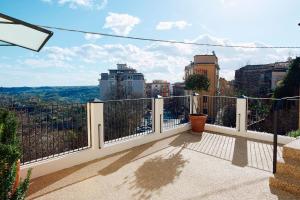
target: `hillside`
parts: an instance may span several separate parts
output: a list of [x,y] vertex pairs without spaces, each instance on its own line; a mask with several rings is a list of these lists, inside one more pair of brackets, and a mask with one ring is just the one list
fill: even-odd
[[43,102],[52,102],[81,103],[85,103],[94,98],[99,98],[99,86],[67,86],[65,87],[14,87],[8,88],[0,87],[0,95],[9,96],[16,100],[37,99]]

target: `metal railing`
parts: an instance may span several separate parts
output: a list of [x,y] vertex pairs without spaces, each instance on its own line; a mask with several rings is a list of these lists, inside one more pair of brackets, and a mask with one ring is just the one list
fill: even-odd
[[236,97],[218,96],[199,96],[198,99],[197,112],[198,112],[202,114],[206,114],[208,116],[207,121],[206,123],[211,124],[235,128],[236,126],[236,109],[237,99]]
[[[189,115],[191,112],[195,113],[194,107],[198,113],[203,113],[208,115],[207,123],[221,126],[234,127],[241,122],[235,120],[246,119],[247,129],[261,132],[274,133],[274,138],[273,171],[276,172],[277,150],[277,135],[288,135],[293,131],[298,130],[300,126],[299,119],[300,108],[299,107],[299,98],[286,98],[282,99],[260,98],[247,98],[243,100],[246,107],[239,108],[244,118],[236,114],[237,106],[237,98],[233,97],[215,96],[174,96],[172,97],[161,98],[164,102],[149,98],[117,100],[107,101],[103,103],[103,116],[100,129],[104,130],[103,134],[105,144],[112,143],[143,135],[152,134],[161,127],[160,133],[169,129],[174,129],[181,125],[189,122]],[[87,116],[87,108],[86,104],[61,104],[56,105],[52,104],[15,103],[7,101],[0,101],[0,108],[5,108],[15,113],[19,122],[18,132],[23,147],[22,164],[26,163],[33,162],[84,149],[89,147],[88,127]],[[161,122],[155,130],[155,123],[154,115]],[[155,114],[155,107],[162,109],[156,112],[163,113],[160,117]],[[158,106],[154,106],[156,102],[160,102]],[[236,132],[240,132],[238,127]],[[196,106],[194,102],[198,102]]]
[[149,134],[154,132],[153,124],[153,99],[149,98],[145,98],[141,99],[136,99],[116,100],[108,101],[104,102],[104,114],[103,112],[104,120],[104,143],[110,143],[118,141],[127,139],[133,137]]
[[190,104],[191,96],[173,96],[171,97],[164,97],[163,100],[163,125],[162,127],[163,131],[166,130],[175,128],[180,125],[185,124],[189,122],[189,116],[191,108],[191,102]]
[[16,115],[18,122],[18,133],[22,146],[22,154],[21,163],[24,164],[46,159],[60,155],[88,148],[87,114],[86,104],[67,104],[59,105],[37,104],[25,104],[10,103],[9,105],[5,104],[0,104],[0,108],[7,109]]
[[[277,169],[277,155],[278,139],[278,135],[292,136],[292,137],[299,136],[300,124],[299,120],[300,110],[299,97],[293,97],[289,98],[276,99],[272,98],[247,98],[247,129],[255,131],[271,133],[274,135],[273,140],[273,173],[276,173]],[[295,136],[293,132],[298,130]]]
[[[290,132],[299,129],[299,99],[295,98],[285,98],[281,99],[265,98],[247,98],[247,130],[270,133],[274,133],[274,116],[276,108],[277,110],[277,114],[280,121],[277,125],[277,133],[280,135],[284,135],[289,136]],[[277,106],[277,108],[274,107]]]

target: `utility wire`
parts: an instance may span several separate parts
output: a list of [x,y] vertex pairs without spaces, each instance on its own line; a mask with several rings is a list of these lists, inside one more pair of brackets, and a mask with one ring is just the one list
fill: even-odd
[[41,25],[36,25],[45,28],[63,31],[73,32],[87,34],[91,34],[103,36],[118,38],[128,39],[144,41],[159,42],[175,44],[193,45],[200,46],[218,47],[229,48],[238,48],[257,49],[300,49],[300,46],[255,46],[235,45],[217,44],[203,43],[187,42],[181,41],[165,40],[161,39],[149,38],[138,37],[128,36],[124,36],[120,35],[103,33],[99,32],[94,32],[81,30],[64,28],[58,27],[47,26]]

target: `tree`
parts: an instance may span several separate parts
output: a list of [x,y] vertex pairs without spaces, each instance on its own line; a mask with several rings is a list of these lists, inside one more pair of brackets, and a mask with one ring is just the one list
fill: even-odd
[[1,156],[0,165],[0,200],[21,200],[25,198],[26,192],[29,186],[30,170],[27,175],[26,179],[17,186],[15,184],[17,172],[17,162],[21,156],[21,150],[20,143],[16,134],[17,128],[17,122],[15,116],[7,110],[0,110],[0,158]]
[[279,98],[291,96],[298,96],[299,94],[300,78],[300,57],[297,57],[290,65],[288,71],[288,72],[285,77],[279,85],[275,88],[274,95],[275,98]]
[[188,77],[185,82],[185,87],[186,89],[195,91],[200,92],[204,90],[204,91],[208,91],[209,85],[210,87],[210,82],[206,75],[200,74],[193,74]]
[[[204,90],[204,91],[208,91],[210,85],[210,81],[209,81],[208,77],[202,74],[195,74],[188,76],[185,82],[185,89],[194,91],[195,92],[199,92],[199,93]],[[200,109],[199,104],[196,109],[197,113],[200,113]]]

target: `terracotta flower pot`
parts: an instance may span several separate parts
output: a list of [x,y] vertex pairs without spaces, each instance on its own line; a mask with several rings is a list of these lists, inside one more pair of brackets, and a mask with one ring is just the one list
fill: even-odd
[[195,132],[203,132],[204,130],[205,124],[207,119],[207,115],[199,114],[191,114],[190,116],[190,120],[192,128],[192,131]]
[[20,181],[20,160],[18,160],[16,164],[16,175],[15,182],[13,188],[13,193],[14,193],[19,185]]

